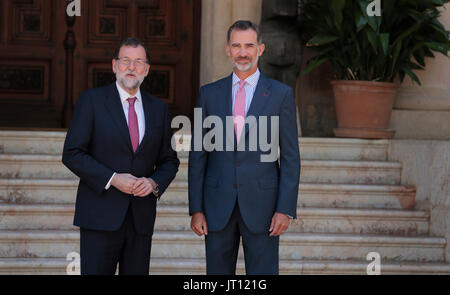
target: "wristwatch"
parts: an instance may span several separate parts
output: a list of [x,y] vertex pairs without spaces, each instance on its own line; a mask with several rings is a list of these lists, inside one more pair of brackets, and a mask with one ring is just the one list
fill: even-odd
[[153,193],[157,198],[159,195],[159,187],[156,183],[156,187],[153,189]]
[[149,180],[151,183],[153,187],[153,189],[152,193],[157,197],[159,197],[159,187],[157,183],[151,178],[149,178]]

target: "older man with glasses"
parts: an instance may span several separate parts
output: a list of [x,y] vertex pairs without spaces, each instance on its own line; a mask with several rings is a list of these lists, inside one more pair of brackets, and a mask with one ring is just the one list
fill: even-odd
[[114,274],[119,262],[119,274],[148,274],[152,236],[156,214],[156,203],[175,176],[180,162],[171,146],[172,135],[168,105],[159,99],[140,91],[140,86],[150,71],[149,55],[143,43],[138,38],[128,38],[121,43],[115,51],[112,62],[112,69],[116,76],[116,82],[106,87],[91,89],[80,95],[65,142],[62,162],[80,178],[75,209],[74,225],[80,227],[81,274]]

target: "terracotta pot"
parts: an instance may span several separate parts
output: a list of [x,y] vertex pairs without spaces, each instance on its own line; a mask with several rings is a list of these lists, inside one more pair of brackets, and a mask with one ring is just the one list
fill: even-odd
[[332,129],[337,137],[370,138],[393,138],[395,131],[388,129],[391,114],[398,87],[398,84],[385,82],[359,81],[337,80],[339,81],[331,81],[334,93],[336,111],[338,124],[338,128]]

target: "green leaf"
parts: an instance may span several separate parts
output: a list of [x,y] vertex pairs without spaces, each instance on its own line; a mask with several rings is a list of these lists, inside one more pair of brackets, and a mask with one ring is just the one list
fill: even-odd
[[313,46],[319,46],[334,42],[335,41],[339,39],[339,37],[338,36],[326,35],[316,35],[307,42],[306,46],[310,47]]
[[358,11],[356,13],[356,24],[357,32],[358,32],[367,25],[367,21],[365,17]]
[[436,30],[440,31],[444,33],[447,33],[448,35],[448,31],[446,31],[444,26],[442,24],[438,19],[432,19],[431,22],[432,26],[434,26]]
[[397,44],[394,49],[394,54],[392,58],[392,62],[391,73],[392,76],[394,74],[394,70],[397,64],[397,60],[399,56],[401,48],[402,48],[402,41],[400,40]]
[[328,60],[328,58],[326,57],[323,58],[314,60],[314,62],[313,62],[308,66],[306,70],[302,72],[302,75],[305,75],[309,73],[313,70],[318,67],[322,64]]
[[439,27],[435,25],[432,25],[430,26],[438,32],[442,34],[444,38],[445,37],[447,40],[449,37],[449,32],[444,29],[444,30]]
[[376,18],[375,16],[369,16],[367,13],[367,9],[368,5],[373,1],[362,0],[357,1],[355,2],[359,2],[362,14],[363,14],[367,21],[374,31],[378,31],[378,28]]
[[426,1],[439,6],[444,5],[444,2],[441,0],[428,0]]
[[333,0],[331,1],[332,5],[332,9],[334,14],[334,22],[339,32],[341,31],[342,24],[343,18],[343,10],[346,4],[346,0]]
[[416,82],[417,84],[421,86],[422,85],[419,79],[410,69],[406,67],[402,67],[401,70],[402,70]]
[[425,46],[424,51],[426,57],[434,58],[435,56],[431,50],[427,47],[426,48]]
[[394,41],[393,45],[395,45],[399,42],[403,41],[403,39],[404,39],[413,33],[413,32],[418,30],[421,26],[423,21],[419,21],[409,28],[401,33],[399,37]]
[[423,49],[419,49],[414,52],[413,51],[413,55],[417,62],[423,67],[425,67],[425,58]]
[[408,63],[411,69],[418,70],[423,70],[425,69],[421,66],[413,62],[410,62]]
[[427,42],[424,44],[433,50],[440,52],[445,55],[447,56],[448,51],[450,50],[450,46],[448,44],[433,42]]
[[367,36],[370,43],[376,55],[377,53],[378,55],[378,49],[377,38],[376,34],[371,28],[367,28],[366,31]]
[[434,57],[436,51],[446,55],[450,52],[449,28],[447,23],[442,24],[439,20],[442,11],[450,0],[382,0],[382,17],[368,17],[367,8],[374,0],[299,0],[302,4],[299,19],[301,26],[302,41],[317,53],[316,57],[305,68],[309,71],[327,60],[333,68],[335,76],[345,79],[351,76],[357,79],[370,79],[380,81],[393,81],[398,78],[404,78],[407,74],[417,83],[414,74],[416,69],[423,68],[428,60],[427,57]]
[[379,38],[380,38],[381,45],[383,52],[385,56],[388,54],[389,48],[389,44],[390,34],[388,33],[382,33],[384,34],[380,34]]

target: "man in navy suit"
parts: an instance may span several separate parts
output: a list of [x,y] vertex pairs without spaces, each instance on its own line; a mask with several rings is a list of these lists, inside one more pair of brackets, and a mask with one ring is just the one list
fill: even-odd
[[114,54],[112,65],[117,81],[111,85],[86,91],[79,97],[65,141],[62,162],[80,178],[77,195],[74,222],[80,229],[81,274],[114,274],[119,262],[119,274],[148,274],[152,236],[156,213],[156,203],[175,176],[180,162],[171,146],[172,135],[168,105],[164,102],[148,94],[140,92],[140,86],[149,72],[149,55],[142,42],[135,38],[127,38],[119,45]]
[[[225,126],[227,116],[233,118],[232,136],[234,140],[233,149],[226,148],[215,150],[195,147],[197,138],[203,139],[211,130],[203,127],[200,135],[193,129],[191,151],[189,155],[189,212],[192,216],[191,223],[192,230],[199,235],[205,235],[207,274],[235,274],[239,243],[242,236],[246,274],[279,274],[279,236],[287,230],[291,218],[296,218],[297,199],[300,171],[300,161],[296,115],[296,110],[292,88],[265,76],[258,69],[258,58],[265,50],[258,27],[249,21],[238,21],[229,28],[227,39],[226,52],[233,64],[233,73],[228,77],[202,87],[198,99],[197,107],[201,109],[202,118],[213,116],[220,117]],[[273,149],[280,150],[279,163],[276,156],[272,161],[262,160],[268,153],[259,145],[251,147],[252,131],[259,130],[259,141],[263,137],[277,142],[272,129],[277,131],[279,142]],[[242,124],[242,117],[248,118],[253,117],[255,123]],[[261,134],[260,125],[267,123],[268,127],[265,134]],[[214,140],[227,141],[229,136],[225,135]],[[225,133],[231,133],[228,128]],[[262,117],[268,118],[263,122]]]

